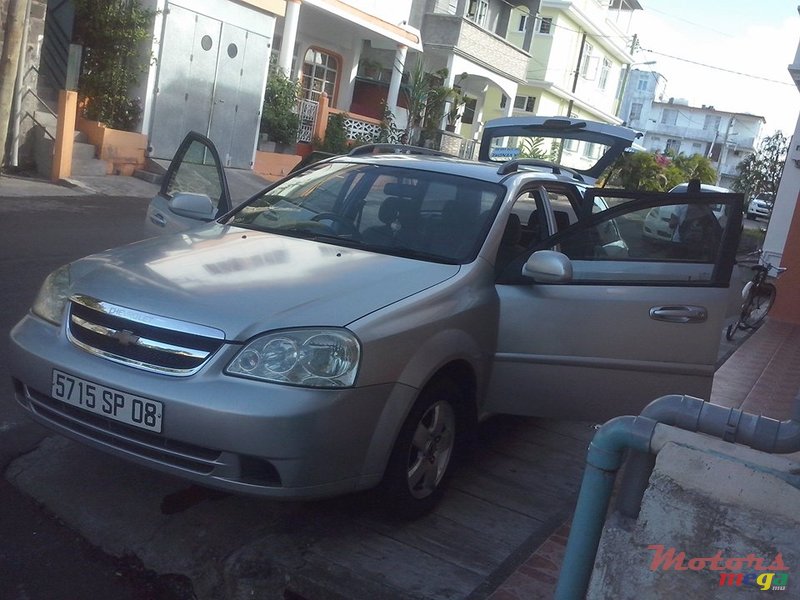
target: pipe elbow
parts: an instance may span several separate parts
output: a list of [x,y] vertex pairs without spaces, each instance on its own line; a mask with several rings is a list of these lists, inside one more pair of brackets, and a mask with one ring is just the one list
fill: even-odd
[[654,400],[643,409],[641,416],[649,418],[659,422],[696,432],[703,407],[707,404],[703,399],[679,394],[673,394],[660,397]]
[[610,420],[598,429],[589,447],[587,461],[590,465],[606,471],[615,471],[619,469],[622,463],[624,450],[629,449],[645,452],[649,452],[651,438],[657,422],[650,418],[639,416],[621,416]]

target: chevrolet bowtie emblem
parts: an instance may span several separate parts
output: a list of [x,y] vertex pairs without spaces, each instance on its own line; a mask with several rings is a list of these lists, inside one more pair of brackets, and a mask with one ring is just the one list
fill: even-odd
[[133,345],[137,343],[140,338],[132,332],[128,330],[118,330],[109,336],[118,341],[121,345],[126,346]]

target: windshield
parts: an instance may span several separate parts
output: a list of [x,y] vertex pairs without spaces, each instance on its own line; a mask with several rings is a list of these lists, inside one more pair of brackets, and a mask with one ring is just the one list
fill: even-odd
[[464,264],[474,259],[494,219],[505,192],[504,186],[443,173],[379,165],[336,161],[320,165],[283,182],[251,200],[230,218],[229,224],[256,230],[362,248],[373,251],[441,262]]

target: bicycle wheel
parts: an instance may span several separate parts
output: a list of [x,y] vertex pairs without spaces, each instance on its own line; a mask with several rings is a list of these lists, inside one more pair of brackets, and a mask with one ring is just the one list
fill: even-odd
[[764,283],[752,289],[741,319],[741,323],[747,328],[753,328],[763,321],[775,300],[776,294],[776,289],[774,285],[770,283]]

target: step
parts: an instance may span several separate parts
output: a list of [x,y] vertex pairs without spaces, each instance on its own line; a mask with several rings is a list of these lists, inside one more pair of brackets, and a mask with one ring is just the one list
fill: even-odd
[[94,145],[77,141],[73,143],[73,160],[78,159],[92,159],[96,158],[96,148]]
[[36,123],[43,127],[54,137],[55,137],[57,129],[57,118],[48,111],[38,110],[34,112],[34,116]]
[[98,159],[87,159],[73,158],[72,165],[72,176],[104,176],[108,174],[108,165],[107,161]]
[[161,184],[165,175],[144,170],[138,169],[134,171],[133,176],[139,179],[155,184]]

